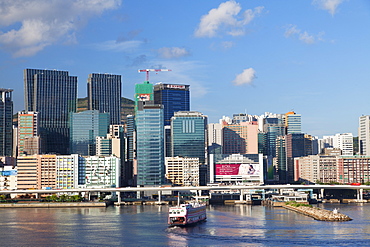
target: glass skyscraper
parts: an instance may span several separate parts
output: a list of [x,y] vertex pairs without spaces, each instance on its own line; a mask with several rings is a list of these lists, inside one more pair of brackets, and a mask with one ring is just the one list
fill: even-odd
[[24,72],[25,94],[25,107],[27,111],[39,112],[40,135],[45,148],[43,151],[46,153],[69,154],[69,129],[68,122],[69,112],[76,112],[77,92],[77,76],[69,76],[68,71],[29,69],[25,69]]
[[154,104],[162,104],[164,107],[164,125],[171,125],[171,117],[173,117],[175,112],[182,111],[190,111],[190,96],[189,85],[167,84],[159,83],[154,86]]
[[87,84],[88,90],[88,110],[99,110],[100,113],[110,113],[110,124],[114,125],[117,124],[121,124],[121,75],[105,74],[101,74],[93,73],[89,75]]
[[180,112],[176,112],[171,120],[172,153],[173,157],[179,156],[191,158],[199,158],[199,164],[205,164],[206,156],[206,149],[207,145],[206,142],[207,138],[206,134],[207,122],[207,116],[206,116],[199,112],[193,111],[184,111]]
[[139,109],[136,114],[137,146],[136,144],[137,162],[137,185],[147,186],[148,185],[159,185],[164,183],[165,172],[164,151],[164,134],[163,113],[163,109],[161,105],[147,104],[141,106],[139,104]]
[[13,112],[12,89],[6,89],[0,88],[0,156],[12,156],[12,152],[13,144],[12,146],[13,137],[12,135],[13,131],[12,122]]
[[77,154],[85,156],[91,155],[95,155],[96,151],[96,137],[98,136],[102,137],[107,135],[109,127],[109,113],[101,113],[97,110],[89,110],[78,113],[71,113],[70,120],[70,149],[72,154]]

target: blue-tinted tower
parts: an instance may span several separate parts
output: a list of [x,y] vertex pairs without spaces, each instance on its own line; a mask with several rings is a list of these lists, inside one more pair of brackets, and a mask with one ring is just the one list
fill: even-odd
[[109,117],[109,113],[101,113],[97,110],[89,110],[78,113],[71,113],[70,120],[70,128],[71,132],[70,137],[70,149],[72,154],[77,154],[85,156],[95,155],[96,145],[96,137],[98,136],[102,137],[107,135],[108,131],[110,118]]
[[138,109],[136,113],[136,146],[137,168],[137,186],[160,185],[164,183],[165,174],[164,157],[164,135],[163,112],[163,108],[161,105],[151,104],[152,102],[138,102]]
[[190,111],[190,96],[189,85],[169,84],[157,83],[159,84],[154,85],[154,103],[163,105],[164,109],[164,125],[171,125],[171,117],[173,117],[175,112],[182,111]]
[[207,121],[207,116],[206,116],[199,112],[191,111],[185,112],[176,112],[172,118],[171,123],[172,152],[173,157],[178,156],[186,157],[191,158],[199,158],[200,164],[205,164],[206,156],[207,139],[206,135]]

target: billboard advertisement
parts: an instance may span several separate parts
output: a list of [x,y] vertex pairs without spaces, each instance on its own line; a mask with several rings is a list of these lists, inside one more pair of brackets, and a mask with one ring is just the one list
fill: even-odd
[[259,164],[215,164],[215,175],[218,176],[228,176],[233,175],[252,176],[259,176],[260,174]]
[[138,97],[139,101],[149,101],[150,99],[150,94],[140,94]]

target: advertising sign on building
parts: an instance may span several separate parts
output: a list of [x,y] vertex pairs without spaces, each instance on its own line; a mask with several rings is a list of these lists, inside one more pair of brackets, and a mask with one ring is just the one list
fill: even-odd
[[140,94],[138,97],[139,101],[149,101],[150,99],[150,94]]
[[176,89],[185,89],[185,86],[183,85],[173,85],[169,84],[168,86],[167,84],[167,88]]
[[215,164],[215,168],[216,176],[225,176],[236,175],[249,176],[253,175],[254,176],[259,176],[260,174],[260,169],[259,164]]

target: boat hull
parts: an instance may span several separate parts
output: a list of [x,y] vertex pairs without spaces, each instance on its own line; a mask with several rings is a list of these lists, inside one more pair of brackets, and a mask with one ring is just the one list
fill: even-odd
[[206,220],[207,216],[206,215],[206,205],[202,204],[193,205],[189,204],[182,204],[178,206],[170,208],[169,213],[168,222],[169,226],[186,226],[193,225]]

